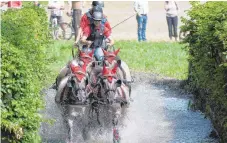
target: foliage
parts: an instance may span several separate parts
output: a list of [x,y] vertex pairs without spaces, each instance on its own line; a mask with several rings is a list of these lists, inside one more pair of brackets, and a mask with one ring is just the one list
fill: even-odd
[[189,53],[189,61],[190,65],[189,74],[189,87],[196,93],[195,98],[196,106],[205,111],[207,115],[209,115],[213,121],[214,125],[218,131],[220,135],[223,142],[227,142],[227,92],[226,88],[227,78],[227,61],[226,57],[227,43],[227,2],[207,2],[204,4],[199,4],[199,2],[191,2],[192,8],[187,13],[190,19],[182,18],[182,22],[185,24],[181,28],[184,32],[188,31],[189,33],[186,37],[183,42],[189,44],[186,48]]
[[12,142],[34,143],[41,141],[38,132],[42,118],[38,111],[43,108],[43,99],[40,92],[43,87],[43,82],[47,76],[47,69],[45,61],[47,60],[46,54],[50,40],[48,28],[47,16],[45,10],[33,6],[29,6],[19,10],[9,10],[1,15],[2,19],[1,24],[1,60],[2,58],[1,75],[1,123],[2,139],[4,138]]

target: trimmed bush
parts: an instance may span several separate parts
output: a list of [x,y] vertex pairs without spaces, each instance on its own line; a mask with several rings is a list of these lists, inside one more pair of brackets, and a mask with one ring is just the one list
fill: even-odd
[[195,105],[200,109],[205,112],[207,116],[211,117],[213,123],[218,132],[222,142],[227,142],[227,92],[226,88],[227,80],[227,57],[226,59],[227,49],[227,2],[206,2],[205,4],[201,4],[198,2],[191,2],[192,7],[187,13],[190,19],[182,18],[182,22],[185,24],[181,28],[182,31],[190,33],[184,38],[183,42],[189,44],[186,48],[189,53],[189,63],[190,63],[188,80],[190,89],[195,92]]
[[1,75],[1,124],[2,138],[11,142],[33,143],[40,142],[40,138],[38,132],[42,118],[38,111],[43,108],[44,105],[43,98],[40,92],[43,87],[43,83],[48,73],[46,66],[46,53],[50,40],[48,28],[47,16],[44,9],[33,7],[28,7],[18,10],[9,10],[2,14],[1,29],[2,34],[1,41],[1,60],[2,58]]

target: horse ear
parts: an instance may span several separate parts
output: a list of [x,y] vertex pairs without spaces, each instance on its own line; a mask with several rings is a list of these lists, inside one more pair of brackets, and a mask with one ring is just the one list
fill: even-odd
[[116,57],[119,52],[121,50],[119,49],[115,51],[114,52],[114,53]]
[[107,57],[108,53],[106,50],[102,49],[105,57],[106,55]]

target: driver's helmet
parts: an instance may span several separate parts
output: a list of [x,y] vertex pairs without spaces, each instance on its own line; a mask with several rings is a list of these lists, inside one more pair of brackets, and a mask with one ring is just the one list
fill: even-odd
[[97,21],[101,21],[103,17],[103,13],[101,12],[96,11],[96,13],[95,11],[92,15],[93,20]]
[[102,12],[103,14],[103,10],[102,7],[98,6],[94,6],[92,9],[93,12],[91,13],[96,12]]
[[104,2],[102,1],[93,1],[92,4],[92,6],[97,6],[104,7]]

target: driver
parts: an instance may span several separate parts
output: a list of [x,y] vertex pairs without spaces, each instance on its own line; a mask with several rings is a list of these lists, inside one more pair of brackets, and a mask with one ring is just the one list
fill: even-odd
[[95,48],[95,52],[94,53],[96,60],[101,61],[103,60],[103,52],[101,48],[105,48],[100,46],[102,46],[103,39],[105,39],[110,42],[106,44],[108,45],[106,46],[112,46],[114,43],[114,41],[111,36],[111,31],[101,22],[103,17],[103,13],[99,11],[97,11],[92,14],[92,18],[94,21],[93,23],[88,26],[84,29],[83,35],[81,39],[81,43],[85,45],[82,50],[85,51],[86,51],[86,49],[90,50],[94,48]]
[[[79,32],[78,36],[75,42],[76,44],[79,40],[80,36],[82,36],[82,32],[83,33],[85,28],[91,24],[93,23],[92,15],[95,11],[99,11],[103,12],[104,2],[102,1],[93,1],[92,4],[92,8],[81,17]],[[103,13],[103,17],[102,22],[110,31],[111,33],[111,28],[110,24],[107,19],[107,15],[106,17]]]

